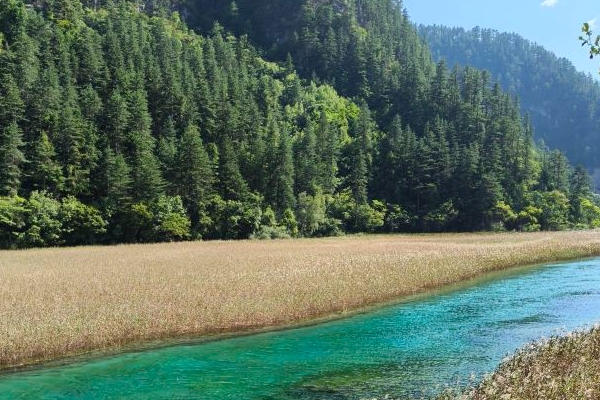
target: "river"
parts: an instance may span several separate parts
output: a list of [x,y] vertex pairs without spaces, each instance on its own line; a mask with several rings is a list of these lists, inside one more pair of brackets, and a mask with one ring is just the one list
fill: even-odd
[[600,322],[600,258],[528,268],[504,273],[469,284],[444,290],[430,296],[418,298],[344,319],[313,326],[209,342],[181,345],[0,375],[0,399],[233,399],[237,400],[340,399],[366,399],[390,394],[401,399],[432,394],[446,387],[455,387],[493,370],[504,357],[530,341]]

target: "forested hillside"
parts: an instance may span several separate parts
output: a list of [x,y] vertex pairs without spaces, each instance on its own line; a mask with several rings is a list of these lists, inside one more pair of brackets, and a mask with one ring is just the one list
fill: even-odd
[[499,81],[503,89],[520,99],[522,110],[530,115],[535,131],[536,140],[541,138],[550,148],[560,148],[574,163],[583,164],[594,173],[598,187],[600,187],[600,84],[592,77],[576,70],[569,60],[557,57],[552,53],[516,34],[502,33],[493,30],[477,28],[467,31],[461,28],[451,28],[440,26],[419,26],[419,32],[429,43],[434,59],[445,60],[450,65],[467,65],[490,71],[493,81]]
[[[510,96],[492,83],[488,73],[469,68],[448,70],[444,63],[435,65],[397,0],[298,1],[294,0],[219,2],[192,1],[194,6],[164,2],[49,0],[4,0],[0,5],[0,247],[13,247],[177,240],[331,235],[346,232],[373,232],[514,229],[519,230],[558,229],[600,225],[600,209],[594,202],[586,170],[571,167],[561,152],[535,148],[532,129]],[[203,36],[188,28],[181,15]]]

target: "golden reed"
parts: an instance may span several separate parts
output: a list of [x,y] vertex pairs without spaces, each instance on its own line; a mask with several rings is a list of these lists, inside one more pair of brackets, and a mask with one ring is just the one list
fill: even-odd
[[0,369],[46,361],[93,351],[115,351],[124,346],[169,338],[198,337],[215,333],[248,331],[253,329],[298,323],[343,313],[470,278],[495,270],[535,263],[600,255],[600,231],[581,232],[360,236],[307,240],[207,242],[48,249],[0,252]]

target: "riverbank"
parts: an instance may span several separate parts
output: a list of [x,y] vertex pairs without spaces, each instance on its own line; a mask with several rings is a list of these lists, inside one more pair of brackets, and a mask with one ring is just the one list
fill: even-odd
[[576,332],[560,337],[555,337],[530,344],[517,352],[514,356],[502,363],[493,374],[482,381],[477,387],[459,395],[449,394],[440,396],[439,400],[461,399],[466,400],[485,400],[508,399],[520,400],[539,399],[553,400],[572,399],[600,399],[600,327],[596,327],[586,332]]
[[522,265],[600,255],[600,233],[596,231],[541,233],[409,235],[351,237],[306,240],[184,243],[171,244],[9,251],[0,253],[0,355],[0,368],[28,365],[95,351],[116,351],[132,344],[167,339],[249,331],[261,328],[283,326],[351,312],[365,306],[374,305],[482,275],[488,272]]

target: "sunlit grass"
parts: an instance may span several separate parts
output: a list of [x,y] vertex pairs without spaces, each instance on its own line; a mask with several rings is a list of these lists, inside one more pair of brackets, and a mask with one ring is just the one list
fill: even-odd
[[187,243],[9,251],[0,252],[0,368],[32,363],[98,350],[115,350],[126,345],[167,338],[194,337],[215,333],[243,331],[258,328],[291,324],[354,310],[361,307],[388,301],[507,267],[600,254],[600,233],[596,231],[520,234],[468,234],[373,236],[302,240]]
[[595,400],[600,398],[600,327],[596,327],[589,331],[572,333],[563,337],[556,337],[531,344],[521,349],[512,357],[503,362],[495,372],[473,389],[466,390],[462,395],[450,393],[440,396],[438,400],[529,400],[533,399],[556,400],[578,399],[585,400]]

